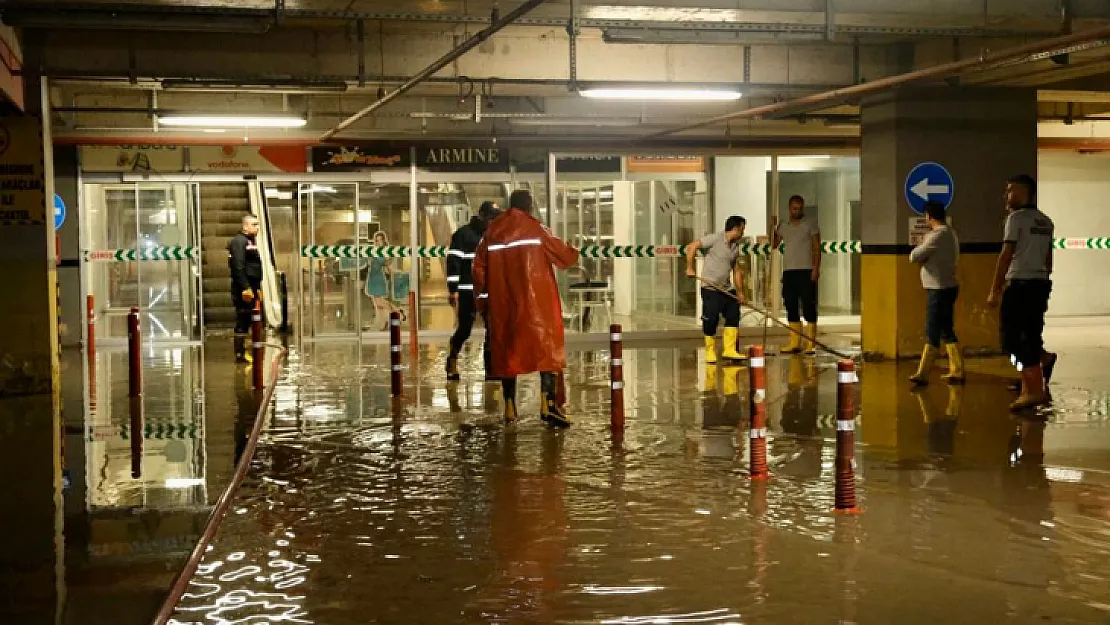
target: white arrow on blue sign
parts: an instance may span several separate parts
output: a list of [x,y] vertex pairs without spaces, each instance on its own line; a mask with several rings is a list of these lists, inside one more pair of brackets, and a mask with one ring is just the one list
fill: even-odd
[[925,203],[930,200],[939,202],[946,208],[950,205],[954,196],[954,182],[951,175],[946,168],[935,162],[923,162],[915,166],[910,172],[905,181],[905,196],[910,207],[918,214],[923,214]]
[[66,206],[60,195],[55,194],[53,204],[54,228],[56,230],[60,229],[64,222],[66,217]]

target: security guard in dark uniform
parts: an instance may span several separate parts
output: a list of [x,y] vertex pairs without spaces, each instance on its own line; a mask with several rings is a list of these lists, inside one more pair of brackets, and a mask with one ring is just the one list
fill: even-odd
[[259,219],[252,215],[245,215],[242,220],[242,230],[230,240],[227,247],[229,268],[231,277],[231,295],[236,311],[234,343],[236,362],[247,362],[250,358],[247,345],[255,299],[261,300],[261,285],[263,274],[262,262],[256,243],[256,237],[259,230]]
[[[470,337],[476,314],[475,296],[472,278],[472,266],[476,250],[488,223],[500,212],[498,206],[493,202],[486,201],[480,206],[478,214],[453,234],[447,254],[447,280],[450,302],[457,312],[457,327],[450,341],[450,352],[447,359],[446,372],[448,381],[456,381],[460,379],[457,363],[458,357],[464,344]],[[488,339],[483,348],[483,357],[486,373],[489,371]]]

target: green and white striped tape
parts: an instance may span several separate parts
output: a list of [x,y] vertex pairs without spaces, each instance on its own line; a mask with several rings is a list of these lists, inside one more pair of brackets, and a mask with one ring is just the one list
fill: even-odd
[[[685,253],[685,246],[669,245],[614,245],[610,246],[589,245],[579,248],[580,256],[587,258],[669,258],[682,257]],[[410,256],[411,248],[399,246],[376,246],[333,245],[335,246],[303,246],[302,256],[308,258],[330,258],[347,259],[370,258],[404,258]],[[822,243],[822,253],[829,254],[861,253],[862,249],[862,241],[827,241]],[[771,250],[770,243],[744,243],[739,246],[740,254],[769,255]],[[447,248],[442,246],[426,247],[416,247],[416,256],[420,258],[441,258],[446,256]]]
[[1110,249],[1110,237],[1096,237],[1092,238],[1064,238],[1054,239],[1053,247],[1057,249],[1062,249],[1073,250],[1077,249],[1094,250],[1105,250]]
[[[172,439],[189,440],[195,440],[203,432],[197,423],[154,423],[146,422],[144,426],[144,439],[151,440],[168,440]],[[117,429],[111,426],[88,426],[87,431],[87,440],[91,441],[98,440],[108,440],[117,435],[124,440],[128,440],[130,433],[130,426],[126,424],[120,424]]]
[[137,249],[121,249],[89,250],[85,251],[85,260],[89,262],[113,262],[158,261],[192,260],[198,257],[198,248],[189,246],[162,246]]
[[[583,258],[669,258],[682,257],[685,253],[685,246],[675,245],[585,245],[578,250]],[[303,246],[301,255],[308,258],[335,258],[346,259],[369,258],[405,258],[410,256],[412,248],[400,246],[370,246],[337,245],[333,246]],[[1053,240],[1055,249],[1078,250],[1110,250],[1110,236],[1089,238],[1061,238]],[[863,252],[863,242],[858,240],[822,241],[821,250],[823,254],[858,254]],[[769,243],[744,243],[739,246],[740,254],[766,256],[772,251]],[[444,258],[448,249],[443,246],[422,246],[415,248],[415,255],[420,258]],[[784,250],[780,244],[779,251]]]

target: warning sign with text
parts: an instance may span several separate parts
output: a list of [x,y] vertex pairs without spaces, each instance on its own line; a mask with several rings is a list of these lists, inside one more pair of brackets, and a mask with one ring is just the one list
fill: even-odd
[[41,122],[37,117],[0,118],[0,226],[44,224],[46,218],[43,146],[41,131]]

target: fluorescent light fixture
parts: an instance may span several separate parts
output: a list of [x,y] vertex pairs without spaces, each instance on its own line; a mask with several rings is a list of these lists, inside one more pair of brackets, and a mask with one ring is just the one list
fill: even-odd
[[172,489],[180,489],[189,488],[205,484],[205,480],[202,478],[170,478],[165,481],[165,487]]
[[338,191],[333,187],[324,185],[313,184],[306,187],[302,187],[299,191],[301,195],[312,193],[329,194],[334,194]]
[[307,121],[304,117],[285,115],[233,115],[211,114],[170,114],[164,116],[158,115],[159,123],[166,126],[175,126],[211,128],[300,128],[306,125]]
[[267,187],[264,193],[265,197],[270,199],[285,200],[291,200],[293,196],[292,191],[283,191],[273,188]]
[[575,118],[561,117],[530,117],[526,118],[509,118],[509,124],[515,126],[533,126],[537,127],[552,126],[575,126],[598,127],[631,127],[640,125],[640,120],[632,118],[580,117]]
[[579,90],[582,96],[593,99],[680,101],[693,102],[716,101],[734,101],[742,98],[742,93],[738,91],[729,89],[695,88],[640,88],[590,88]]

